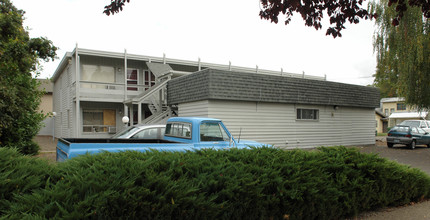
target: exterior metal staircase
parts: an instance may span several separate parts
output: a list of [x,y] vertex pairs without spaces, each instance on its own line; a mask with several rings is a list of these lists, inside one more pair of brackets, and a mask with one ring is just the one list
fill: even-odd
[[167,83],[171,78],[165,78],[165,79],[157,83],[153,86],[147,90],[143,92],[140,96],[135,97],[130,101],[133,103],[139,103],[137,104],[146,103],[152,115],[142,120],[142,124],[156,124],[156,123],[160,124],[164,123],[169,118],[173,116],[177,116],[177,112],[168,106],[167,105],[167,97],[166,99],[167,91]]

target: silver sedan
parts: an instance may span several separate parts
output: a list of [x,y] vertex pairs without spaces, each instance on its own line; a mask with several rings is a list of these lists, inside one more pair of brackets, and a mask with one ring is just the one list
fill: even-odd
[[124,130],[119,132],[112,137],[114,139],[162,139],[164,135],[165,129],[165,125],[134,125]]

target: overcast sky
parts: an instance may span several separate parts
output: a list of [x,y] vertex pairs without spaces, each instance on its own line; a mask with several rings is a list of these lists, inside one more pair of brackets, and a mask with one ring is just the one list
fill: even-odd
[[260,9],[259,0],[149,0],[131,0],[121,13],[109,16],[102,13],[104,7],[111,0],[11,0],[18,9],[26,10],[24,26],[29,27],[30,37],[48,37],[59,49],[56,55],[60,58],[54,62],[43,63],[44,68],[40,77],[44,78],[51,77],[59,62],[66,52],[74,50],[76,43],[82,48],[118,52],[122,52],[126,49],[127,53],[162,57],[164,52],[168,58],[191,60],[206,62],[228,65],[230,60],[233,66],[253,67],[258,65],[259,69],[281,70],[292,73],[303,73],[318,76],[327,76],[327,80],[362,85],[372,84],[377,60],[373,52],[372,39],[374,28],[373,22],[364,20],[357,24],[346,24],[347,29],[342,32],[343,37],[334,39],[325,35],[327,24],[323,24],[323,30],[317,31],[313,28],[305,26],[299,14],[295,15],[291,24],[287,26],[283,25],[283,16],[278,25],[259,18]]

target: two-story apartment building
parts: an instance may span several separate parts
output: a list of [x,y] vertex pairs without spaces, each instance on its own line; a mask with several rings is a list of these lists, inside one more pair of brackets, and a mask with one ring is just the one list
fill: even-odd
[[374,144],[374,108],[379,105],[379,90],[372,88],[325,81],[325,77],[319,77],[266,70],[208,63],[198,61],[191,61],[130,54],[91,50],[76,47],[72,52],[66,53],[53,76],[54,88],[54,110],[57,114],[55,128],[57,137],[108,137],[125,127],[121,120],[125,115],[130,118],[130,124],[164,123],[167,118],[174,116],[194,116],[215,117],[225,121],[236,137],[241,136],[245,138],[259,140],[281,147],[297,147],[344,144]]
[[55,128],[57,137],[108,137],[125,127],[121,119],[125,116],[130,117],[130,124],[143,123],[161,123],[169,117],[176,114],[176,110],[166,103],[166,85],[170,79],[190,74],[203,69],[214,68],[271,75],[281,75],[288,77],[310,78],[324,80],[324,78],[311,76],[250,68],[236,67],[230,65],[223,65],[174,59],[169,59],[165,57],[155,57],[129,54],[125,51],[120,53],[84,49],[76,47],[72,52],[67,52],[62,59],[53,76],[54,88],[54,110],[57,114]]

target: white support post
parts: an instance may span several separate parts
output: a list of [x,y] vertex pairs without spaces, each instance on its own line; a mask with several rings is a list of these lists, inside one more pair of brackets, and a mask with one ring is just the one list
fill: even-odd
[[127,52],[125,48],[124,50],[124,101],[128,100],[127,99]]
[[134,124],[134,111],[133,104],[131,104],[130,107],[130,117],[129,115],[130,122],[130,126],[133,126]]
[[201,69],[201,60],[199,56],[198,61],[198,71],[202,70]]
[[231,61],[229,61],[229,70],[230,72],[232,68],[231,64]]
[[259,67],[258,69],[258,65],[256,65],[256,73],[258,73]]
[[281,76],[283,76],[283,68],[281,68]]
[[138,124],[141,124],[142,122],[142,103],[139,102],[138,105]]
[[167,54],[163,53],[163,64],[166,64],[166,55]]
[[76,131],[75,129],[76,134],[75,137],[78,138],[80,137],[81,120],[80,119],[80,58],[78,52],[78,44],[76,43],[75,53],[76,77],[76,84],[75,82],[76,90],[75,88],[76,94],[75,102],[76,100],[76,110],[75,114],[76,118]]

